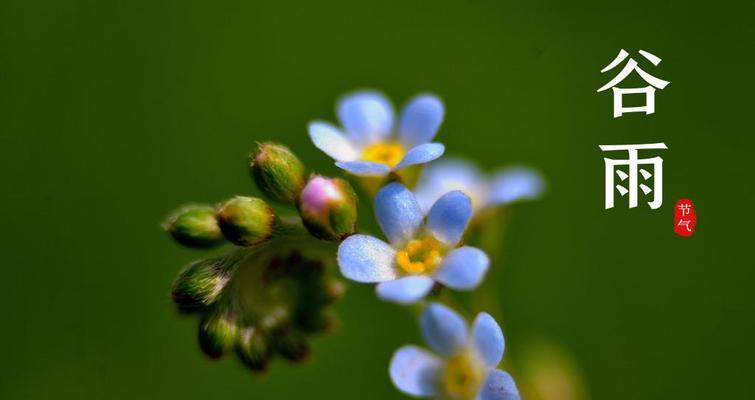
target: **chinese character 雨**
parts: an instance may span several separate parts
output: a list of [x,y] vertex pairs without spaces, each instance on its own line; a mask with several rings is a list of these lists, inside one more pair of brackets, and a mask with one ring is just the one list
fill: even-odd
[[[670,82],[655,77],[649,74],[639,67],[638,63],[630,57],[622,70],[613,79],[597,90],[597,92],[601,92],[611,88],[613,92],[614,109],[613,114],[614,118],[622,116],[624,112],[645,112],[645,114],[652,114],[655,110],[655,93],[656,89],[664,89]],[[643,80],[650,85],[640,88],[622,88],[615,86],[625,79],[633,71],[637,72]],[[636,107],[623,107],[623,95],[628,94],[641,94],[645,93],[645,105]],[[630,56],[623,48],[611,63],[600,71],[604,73],[616,67]],[[655,66],[662,62],[660,58],[650,53],[643,50],[639,50],[640,54]]]
[[[609,145],[598,145],[602,151],[628,151],[627,159],[616,159],[604,158],[605,166],[605,209],[614,208],[614,192],[618,191],[622,197],[628,194],[629,208],[635,208],[638,204],[638,187],[646,196],[653,192],[653,199],[647,203],[651,209],[658,209],[662,204],[662,167],[663,159],[657,156],[652,158],[638,159],[638,150],[667,149],[665,143],[655,143],[651,144]],[[615,174],[620,178],[619,184],[615,184]],[[641,166],[647,166],[652,167],[652,172],[645,168],[638,168]],[[652,188],[645,184],[650,182],[652,176]],[[626,167],[626,171],[617,167]]]

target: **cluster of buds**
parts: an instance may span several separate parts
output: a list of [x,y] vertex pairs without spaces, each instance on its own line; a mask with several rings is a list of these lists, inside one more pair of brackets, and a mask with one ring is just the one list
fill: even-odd
[[164,227],[179,244],[193,248],[210,248],[229,243],[236,246],[223,255],[193,262],[180,273],[173,286],[171,298],[181,312],[199,314],[199,343],[203,352],[214,359],[234,350],[241,362],[255,372],[264,370],[274,354],[293,361],[304,360],[309,353],[309,335],[331,331],[337,320],[327,307],[343,295],[344,289],[341,282],[329,277],[327,263],[332,257],[322,257],[316,250],[326,248],[332,250],[328,243],[340,241],[354,233],[357,216],[357,195],[346,181],[308,173],[300,160],[285,146],[272,143],[261,143],[249,158],[249,172],[255,184],[267,200],[281,203],[298,213],[298,217],[279,215],[264,198],[236,196],[213,207],[208,205],[192,204],[181,207],[168,218]]
[[230,352],[235,352],[241,362],[253,371],[264,371],[275,354],[292,361],[303,361],[309,354],[309,336],[331,331],[337,325],[337,318],[327,308],[344,295],[344,286],[339,280],[328,277],[324,263],[320,260],[308,258],[288,247],[284,248],[245,250],[239,250],[230,255],[194,262],[180,273],[173,286],[172,297],[174,302],[182,312],[200,314],[199,335],[199,344],[203,352],[211,358],[218,358]]
[[[322,240],[339,241],[351,235],[355,230],[357,218],[357,196],[348,182],[337,178],[330,178],[315,174],[308,175],[303,163],[285,146],[272,143],[263,143],[250,155],[249,164],[250,174],[260,191],[268,198],[278,202],[296,207],[303,225],[312,236]],[[164,226],[177,242],[187,247],[208,248],[220,245],[227,241],[239,246],[253,246],[290,232],[292,220],[278,217],[266,201],[255,197],[237,196],[214,207],[207,205],[191,204],[181,207],[169,217]]]

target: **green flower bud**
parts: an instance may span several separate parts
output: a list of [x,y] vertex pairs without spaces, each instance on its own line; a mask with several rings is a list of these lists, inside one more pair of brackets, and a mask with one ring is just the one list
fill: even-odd
[[250,172],[258,187],[270,198],[287,203],[291,203],[296,199],[303,187],[306,179],[306,172],[303,164],[287,147],[273,143],[263,143],[258,145],[257,151],[250,154]]
[[253,327],[244,329],[239,336],[236,348],[237,355],[241,362],[253,371],[260,372],[265,370],[272,355],[268,343],[267,337],[258,329]]
[[239,330],[235,315],[227,311],[210,312],[205,314],[200,323],[199,336],[199,343],[201,348],[205,354],[212,358],[217,358],[233,348],[237,340]]
[[298,321],[301,331],[309,333],[322,333],[334,331],[339,325],[339,321],[337,317],[331,313],[321,310],[316,312],[312,312],[306,315]]
[[203,308],[212,303],[218,297],[229,280],[230,268],[224,264],[222,259],[212,258],[193,262],[179,274],[172,288],[172,299],[179,309],[185,311],[190,311]]
[[311,352],[310,347],[304,335],[300,333],[289,330],[281,330],[274,335],[276,349],[281,356],[286,359],[297,362],[307,359]]
[[308,294],[310,297],[308,300],[312,309],[318,309],[322,307],[326,307],[340,300],[344,297],[346,291],[346,287],[341,281],[322,276],[318,277],[311,277],[310,280],[315,281],[309,283],[309,290]]
[[205,205],[187,205],[182,207],[169,216],[163,226],[177,242],[185,246],[195,248],[209,248],[223,243],[223,236],[215,217],[215,212],[212,207]]
[[326,283],[326,295],[328,302],[332,303],[337,301],[343,298],[346,292],[346,288],[342,281],[335,280],[331,280]]
[[333,178],[333,179],[315,175],[308,182],[302,191],[297,202],[298,211],[307,230],[315,237],[326,240],[341,240],[352,234],[355,230],[357,215],[357,197],[349,183],[341,179]]
[[264,245],[234,249],[221,256],[193,263],[179,274],[173,289],[173,298],[181,310],[199,311],[200,323],[198,329],[199,344],[203,352],[213,358],[220,357],[234,347],[236,355],[244,365],[254,371],[263,371],[272,359],[277,356],[295,361],[306,359],[310,352],[309,340],[316,335],[330,332],[338,326],[338,320],[329,307],[344,295],[344,284],[328,275],[326,261],[299,250],[303,245],[325,245],[313,239],[296,240],[276,236],[268,247]]
[[274,212],[270,206],[259,198],[245,197],[238,196],[220,205],[217,214],[217,219],[221,230],[226,239],[239,246],[250,246],[261,242],[269,238],[272,234],[276,218]]

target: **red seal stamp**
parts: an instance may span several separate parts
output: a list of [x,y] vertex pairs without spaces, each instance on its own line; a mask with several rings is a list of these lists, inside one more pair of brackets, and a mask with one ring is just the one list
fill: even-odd
[[697,220],[695,207],[692,201],[688,199],[681,199],[676,202],[674,209],[674,232],[678,235],[686,237],[692,236],[695,231],[696,221]]

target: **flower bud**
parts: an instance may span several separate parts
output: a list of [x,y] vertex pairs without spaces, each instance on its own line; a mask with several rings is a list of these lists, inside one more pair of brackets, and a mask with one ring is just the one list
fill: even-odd
[[270,346],[267,344],[268,340],[262,332],[256,328],[246,328],[241,333],[236,348],[236,352],[241,362],[249,368],[254,371],[260,372],[266,369],[271,356]]
[[270,198],[287,203],[291,203],[296,199],[305,183],[306,173],[304,165],[287,147],[273,143],[263,143],[258,145],[257,151],[250,154],[250,172],[258,187]]
[[321,310],[321,311],[309,313],[299,321],[300,329],[304,332],[312,334],[317,334],[321,333],[332,332],[337,329],[340,323],[337,317],[332,313]]
[[335,303],[343,298],[346,292],[346,286],[339,280],[323,277],[309,278],[318,281],[311,283],[316,289],[311,292],[310,305],[315,309],[328,306]]
[[215,217],[215,212],[212,207],[205,205],[187,205],[182,207],[169,216],[163,226],[177,242],[185,246],[195,248],[208,248],[218,245],[223,242],[223,236]]
[[212,358],[217,358],[233,348],[236,342],[239,331],[235,315],[225,310],[206,313],[200,322],[199,337],[199,343],[201,348],[205,354]]
[[340,300],[345,296],[346,288],[342,281],[335,280],[331,280],[326,283],[326,297],[327,301],[332,302],[330,303]]
[[275,348],[282,357],[288,360],[297,362],[307,359],[311,352],[310,347],[305,336],[300,333],[288,330],[283,330],[276,333],[274,337],[275,341]]
[[191,311],[203,308],[215,301],[229,280],[230,267],[224,264],[223,260],[218,258],[211,258],[193,262],[179,274],[172,288],[172,298],[181,311]]
[[326,240],[341,240],[354,233],[357,216],[357,211],[356,207],[357,197],[349,183],[341,179],[333,178],[333,179],[315,175],[308,182],[302,191],[297,202],[298,211],[307,230],[315,237]]
[[261,242],[269,238],[272,234],[276,217],[271,207],[264,201],[258,198],[246,197],[238,196],[220,205],[217,214],[218,223],[221,230],[226,239],[239,246],[250,246]]

